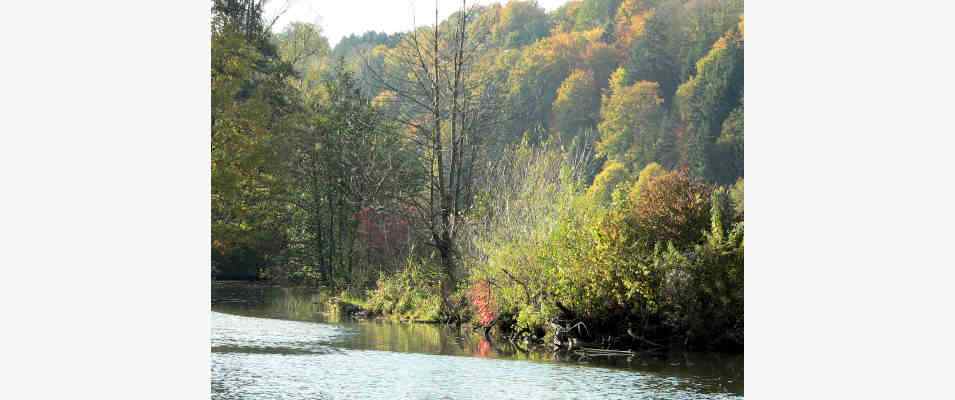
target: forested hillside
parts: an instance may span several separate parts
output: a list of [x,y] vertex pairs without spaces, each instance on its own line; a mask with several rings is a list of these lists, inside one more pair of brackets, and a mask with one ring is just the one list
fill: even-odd
[[353,300],[375,313],[394,318],[470,322],[509,339],[563,341],[568,337],[632,347],[664,347],[677,342],[692,347],[743,348],[743,2],[739,0],[577,0],[548,13],[531,0],[479,6],[461,2],[456,13],[441,21],[418,21],[418,30],[396,34],[369,32],[346,37],[332,49],[319,26],[295,22],[280,32],[272,32],[260,0],[214,0],[212,12],[212,269],[219,279],[265,279],[286,284],[319,286]]

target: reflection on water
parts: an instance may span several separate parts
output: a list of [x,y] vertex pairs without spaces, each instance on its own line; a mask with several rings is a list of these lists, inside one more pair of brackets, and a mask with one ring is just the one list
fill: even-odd
[[529,353],[487,342],[479,335],[462,328],[425,324],[403,324],[375,321],[361,322],[335,321],[322,314],[325,297],[313,291],[232,283],[218,283],[213,289],[213,311],[211,315],[212,389],[214,399],[341,399],[522,398],[526,399],[589,398],[647,398],[662,399],[733,398],[742,396],[742,356],[682,354],[659,357],[614,358],[581,360],[559,360],[549,353]]

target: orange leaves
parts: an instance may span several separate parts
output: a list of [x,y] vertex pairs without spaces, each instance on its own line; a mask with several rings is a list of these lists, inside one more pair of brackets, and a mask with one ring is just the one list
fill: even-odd
[[642,189],[633,213],[637,227],[651,240],[655,242],[671,241],[677,244],[692,244],[698,242],[710,222],[710,198],[713,188],[704,182],[692,177],[684,169],[667,173],[650,179],[646,187]]
[[634,42],[645,34],[646,23],[653,15],[653,9],[648,11],[628,16],[618,15],[618,19],[616,27],[616,34],[617,40],[616,44],[619,51],[623,52],[628,51]]
[[493,297],[490,285],[485,279],[472,285],[468,292],[468,298],[473,306],[480,325],[485,326],[489,326],[497,317],[497,305]]

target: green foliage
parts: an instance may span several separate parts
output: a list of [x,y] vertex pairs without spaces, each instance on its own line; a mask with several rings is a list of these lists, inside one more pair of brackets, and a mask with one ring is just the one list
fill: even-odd
[[577,69],[566,78],[558,90],[556,99],[553,104],[554,123],[552,125],[552,129],[557,132],[562,142],[570,143],[582,130],[595,127],[600,107],[600,95],[592,73],[588,71]]
[[711,344],[719,346],[741,346],[743,341],[743,223],[728,221],[724,213],[728,203],[723,190],[716,190],[712,196],[711,228],[705,235],[702,243],[696,244],[691,254],[695,256],[685,262],[669,265],[662,291],[669,304],[664,313],[666,323],[674,330],[683,332],[693,340],[704,339]]
[[486,262],[474,267],[475,279],[490,283],[500,314],[513,317],[516,329],[539,329],[561,315],[558,304],[569,310],[579,319],[594,327],[609,324],[617,329],[628,326],[642,326],[640,334],[647,337],[679,335],[695,345],[733,347],[742,344],[742,220],[735,217],[732,189],[713,189],[681,172],[667,172],[657,164],[651,164],[643,170],[630,190],[630,199],[603,206],[590,194],[569,187],[558,192],[548,192],[554,206],[537,209],[532,223],[496,227],[497,231],[509,232],[483,245]]
[[621,0],[582,0],[576,15],[575,26],[575,30],[587,30],[608,25],[613,19],[616,10]]
[[742,177],[737,180],[737,181],[732,187],[730,191],[730,196],[733,202],[735,214],[737,219],[743,220],[744,212],[744,181]]
[[743,162],[744,156],[744,123],[742,98],[739,107],[735,108],[723,121],[722,128],[720,135],[717,139],[715,144],[713,156],[713,168],[716,181],[726,183],[731,182],[737,178],[742,178],[744,174]]
[[[731,149],[722,157],[715,146],[725,120],[737,106],[741,107],[743,84],[743,39],[738,29],[734,28],[716,42],[708,54],[697,63],[697,74],[677,89],[676,100],[682,122],[686,127],[688,142],[688,160],[692,172],[697,176],[726,183],[732,182],[738,177],[734,174],[741,171],[742,160],[734,158],[742,156],[734,150],[741,147],[742,108],[728,123],[724,147]],[[729,172],[720,173],[717,166],[726,162],[730,163]],[[739,127],[739,134],[734,130]],[[740,143],[735,143],[737,136]]]
[[546,17],[544,10],[533,1],[509,1],[500,11],[499,22],[493,29],[494,36],[501,45],[512,48],[530,44],[547,35],[550,25]]
[[629,54],[625,66],[633,79],[657,82],[664,97],[669,99],[678,84],[677,67],[672,48],[672,39],[668,20],[671,15],[661,10],[645,14],[639,22],[639,36],[634,39],[628,50]]
[[520,328],[536,329],[545,326],[547,321],[555,315],[556,309],[549,297],[553,287],[553,272],[541,261],[552,250],[551,237],[563,220],[581,218],[596,209],[596,204],[587,197],[581,195],[583,186],[576,176],[584,163],[574,162],[578,157],[565,154],[548,142],[536,148],[525,143],[508,148],[505,155],[492,172],[493,179],[488,184],[484,203],[478,213],[481,223],[472,235],[474,239],[472,250],[468,257],[472,283],[489,282],[498,311],[502,319],[515,321]]
[[615,160],[609,160],[605,165],[603,169],[595,178],[590,188],[588,189],[587,194],[600,204],[609,205],[616,189],[622,185],[629,177],[629,172],[624,164]]
[[638,174],[638,178],[629,189],[627,193],[627,199],[631,205],[635,204],[639,201],[641,193],[649,184],[651,180],[668,172],[661,166],[655,162],[649,164]]
[[654,82],[640,81],[630,85],[624,83],[630,76],[624,69],[618,69],[613,76],[608,94],[604,95],[601,110],[601,120],[599,125],[600,139],[597,145],[597,150],[611,159],[635,164],[640,166],[655,160],[658,141],[660,141],[663,112],[662,106],[663,100],[659,95],[659,85]]
[[[693,345],[736,346],[742,343],[743,199],[743,38],[742,1],[624,0],[574,0],[547,14],[532,0],[478,7],[468,19],[468,87],[481,102],[493,98],[493,115],[506,123],[469,138],[466,149],[480,155],[479,166],[466,166],[474,187],[452,195],[456,209],[446,217],[456,236],[452,258],[461,262],[449,275],[418,245],[435,241],[430,226],[444,219],[416,214],[421,204],[445,199],[431,196],[435,173],[434,151],[417,143],[434,128],[422,111],[431,103],[408,101],[408,92],[431,90],[407,84],[423,73],[407,61],[413,34],[368,33],[346,37],[332,50],[316,25],[297,23],[274,35],[262,18],[261,1],[215,0],[212,9],[212,259],[220,276],[282,280],[310,286],[323,285],[368,296],[368,308],[396,319],[443,320],[469,292],[484,325],[495,319],[503,327],[538,331],[557,318],[577,318],[620,338],[626,325],[650,339],[686,338]],[[459,114],[455,123],[473,124],[488,114]],[[439,25],[445,33],[463,14],[457,13]],[[400,78],[389,87],[375,73]],[[441,130],[450,130],[451,119],[439,118]],[[416,38],[426,40],[429,28],[419,28]],[[451,138],[444,134],[437,144],[449,147]],[[492,102],[465,105],[476,109]]]
[[323,36],[321,28],[313,24],[296,22],[289,25],[284,32],[275,36],[276,47],[281,59],[293,67],[297,76],[292,81],[297,87],[300,92],[307,96],[320,84],[320,74],[327,68],[328,56],[330,49],[327,39]]
[[279,163],[278,143],[290,125],[290,117],[296,109],[290,99],[293,91],[286,81],[292,69],[277,56],[264,27],[258,23],[261,10],[254,1],[213,1],[213,20],[211,82],[211,108],[212,242],[213,260],[219,265],[224,276],[254,278],[258,268],[266,266],[280,253],[286,242],[282,228],[281,204],[287,190]]
[[442,274],[439,266],[427,261],[408,259],[400,271],[391,275],[381,275],[377,283],[375,290],[369,291],[366,306],[369,311],[395,319],[404,320],[427,321],[437,321],[441,318],[442,303],[440,285]]
[[396,45],[401,38],[403,34],[399,33],[389,34],[384,32],[368,31],[360,35],[351,34],[342,38],[334,48],[331,54],[332,58],[336,59],[340,58],[347,59],[353,59],[359,57],[361,51],[371,49],[381,45],[388,47],[392,47]]
[[306,265],[295,271],[290,271],[288,274],[288,280],[290,283],[300,285],[312,287],[316,287],[320,286],[321,281],[321,274],[312,267]]
[[581,2],[577,1],[570,1],[561,6],[548,15],[552,25],[553,32],[558,33],[564,33],[572,31],[576,25],[577,15],[580,8]]
[[288,173],[295,188],[292,199],[288,227],[294,246],[289,249],[290,263],[321,266],[323,276],[333,285],[365,284],[362,279],[371,265],[356,265],[356,260],[362,259],[364,247],[358,241],[357,212],[369,207],[385,210],[398,208],[394,201],[397,193],[419,183],[420,171],[416,170],[410,153],[402,142],[395,127],[387,123],[358,88],[351,73],[340,63],[322,83],[322,96],[309,103],[303,127],[289,136],[285,144]]
[[[697,61],[704,57],[719,38],[732,29],[738,29],[742,35],[743,0],[722,0],[697,2],[686,7],[681,7],[673,13],[675,32],[680,38],[674,53],[679,54],[678,59],[682,60],[680,68],[681,72],[680,77],[683,81],[697,73]],[[669,2],[674,3],[679,0],[672,0]]]

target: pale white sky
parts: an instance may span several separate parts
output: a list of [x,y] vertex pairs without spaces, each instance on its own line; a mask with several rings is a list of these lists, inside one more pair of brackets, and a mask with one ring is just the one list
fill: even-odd
[[[272,0],[267,3],[267,17],[274,16],[280,10],[288,6],[288,11],[280,18],[273,29],[276,33],[282,31],[288,23],[297,21],[315,23],[321,26],[332,47],[343,37],[353,33],[360,34],[369,30],[382,31],[390,33],[408,31],[412,28],[413,9],[419,26],[433,20],[435,1],[437,1],[442,19],[460,8],[461,0]],[[538,0],[539,5],[549,11],[554,10],[570,0]],[[496,3],[506,3],[506,0],[469,0],[468,4],[475,3],[485,5]]]

